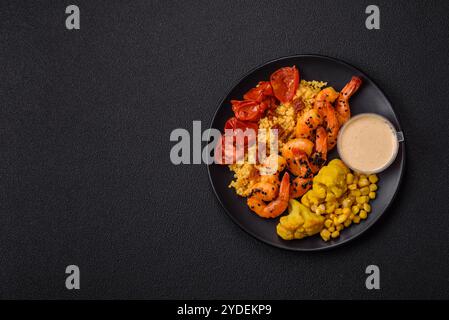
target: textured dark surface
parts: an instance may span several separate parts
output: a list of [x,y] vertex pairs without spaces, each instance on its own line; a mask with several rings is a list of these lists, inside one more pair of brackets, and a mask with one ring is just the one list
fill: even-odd
[[[376,1],[381,10],[381,30],[369,31],[364,27],[366,2],[360,1],[186,1],[177,3],[164,1],[76,1],[81,10],[81,31],[69,31],[64,28],[66,2],[1,1],[0,9],[0,298],[273,298],[290,299],[313,298],[449,298],[448,125],[448,76],[449,4],[445,1]],[[205,165],[173,166],[169,158],[171,130],[180,127],[191,128],[193,120],[202,120],[205,127],[209,124],[218,102],[234,82],[250,69],[270,59],[296,53],[319,53],[343,59],[363,70],[377,82],[391,100],[400,119],[407,141],[407,167],[401,190],[392,207],[372,229],[354,242],[332,251],[308,254],[285,251],[265,245],[241,231],[225,214],[211,191]],[[381,269],[381,291],[365,290],[365,266],[376,263]],[[81,291],[65,290],[65,266],[75,264],[81,268]]]

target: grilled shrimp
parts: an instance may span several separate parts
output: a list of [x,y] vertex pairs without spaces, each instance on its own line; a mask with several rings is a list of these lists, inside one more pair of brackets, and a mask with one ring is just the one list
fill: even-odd
[[286,159],[282,156],[273,153],[264,160],[261,164],[256,166],[256,167],[259,171],[261,175],[271,175],[282,172],[285,168],[287,163],[286,164]]
[[290,198],[297,198],[305,194],[312,186],[312,184],[313,178],[310,178],[296,177],[292,182],[290,189]]
[[249,197],[247,201],[249,208],[261,217],[266,218],[274,218],[280,215],[286,210],[288,206],[290,186],[290,178],[288,173],[286,172],[283,177],[282,181],[280,185],[279,194],[277,198],[271,202],[267,203],[263,200],[259,194],[254,194]]
[[304,113],[298,120],[295,133],[297,137],[307,138],[311,139],[315,130],[320,126],[326,124],[327,129],[330,134],[329,141],[335,143],[338,132],[339,126],[332,104],[339,95],[332,87],[327,87],[319,92],[315,98],[314,108]]
[[337,117],[341,126],[347,121],[348,121],[351,115],[350,111],[349,100],[352,95],[358,90],[362,83],[361,77],[353,76],[351,80],[345,86],[341,91],[338,97],[336,102],[335,109],[337,112]]
[[283,145],[281,152],[286,161],[288,169],[296,176],[303,176],[307,168],[304,164],[308,160],[308,156],[310,156],[313,150],[314,146],[313,142],[307,139],[300,138],[296,138],[289,141]]
[[321,167],[327,159],[328,145],[328,138],[329,136],[327,132],[323,127],[318,127],[316,134],[315,151],[311,157],[311,162],[309,165],[311,169],[314,174],[318,172]]
[[262,164],[256,166],[258,173],[256,177],[258,182],[255,183],[252,188],[252,194],[258,196],[261,200],[266,201],[270,201],[277,197],[280,183],[279,178],[279,173],[285,169],[286,165],[286,160],[281,156],[276,154],[272,154],[266,158]]
[[[303,195],[306,191],[310,189],[312,185],[313,173],[313,167],[309,161],[309,158],[306,152],[301,150],[296,147],[292,147],[293,160],[293,165],[291,171],[297,176],[292,182],[290,189],[290,195],[293,199]],[[317,129],[322,129],[322,126]]]
[[[338,133],[340,129],[340,124],[337,115],[337,113],[331,103],[327,102],[324,108],[326,126],[327,138],[327,151],[329,151],[335,147],[337,141]],[[318,140],[318,128],[317,131],[317,135],[316,139]]]
[[315,98],[315,102],[314,105],[315,109],[319,112],[322,117],[325,117],[326,113],[327,104],[330,103],[332,104],[337,98],[340,95],[331,87],[326,87],[319,92]]
[[307,111],[302,115],[298,117],[297,124],[295,130],[295,134],[297,138],[302,138],[313,139],[313,132],[316,128],[322,124],[323,120],[322,116],[316,108],[314,108]]
[[260,199],[264,201],[270,201],[276,198],[277,194],[278,196],[279,186],[280,182],[279,181],[278,175],[272,175],[268,176],[261,176],[261,181],[256,183],[253,187],[252,190],[252,195],[256,196]]
[[327,140],[329,150],[335,146],[337,138],[340,125],[337,118],[335,109],[333,108],[332,103],[339,97],[339,93],[335,91],[332,87],[326,87],[320,91],[317,95],[315,99],[315,107],[321,116],[323,121],[322,124],[326,124],[326,129],[328,133],[328,142]]
[[327,158],[327,153],[328,135],[325,129],[321,126],[317,128],[316,135],[315,150],[310,157],[310,162],[306,153],[295,148],[292,149],[294,159],[294,165],[292,173],[298,176],[292,181],[290,189],[290,198],[298,198],[304,194],[312,187],[313,175],[317,173],[321,167],[325,162]]

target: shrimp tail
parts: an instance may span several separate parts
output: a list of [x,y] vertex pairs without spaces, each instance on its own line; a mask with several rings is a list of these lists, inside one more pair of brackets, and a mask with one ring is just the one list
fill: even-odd
[[340,97],[343,92],[343,95],[347,97],[348,100],[357,90],[358,90],[362,83],[362,79],[361,78],[357,76],[353,76],[349,82],[345,85],[345,87],[341,90],[340,95]]
[[347,121],[348,121],[351,115],[350,109],[349,102],[350,97],[358,90],[362,83],[362,79],[354,75],[352,78],[345,86],[341,91],[337,100],[335,108],[340,125],[343,125]]

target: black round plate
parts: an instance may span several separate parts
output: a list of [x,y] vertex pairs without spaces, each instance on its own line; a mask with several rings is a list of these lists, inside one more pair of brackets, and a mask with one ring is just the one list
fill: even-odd
[[[217,197],[229,216],[244,230],[261,241],[280,248],[299,251],[312,251],[332,248],[352,240],[364,232],[374,224],[388,208],[396,195],[403,173],[405,162],[405,152],[404,143],[402,142],[396,159],[390,167],[379,175],[379,189],[376,200],[371,201],[372,211],[367,219],[357,225],[353,224],[342,232],[339,238],[325,242],[317,235],[299,240],[286,241],[277,236],[276,228],[279,218],[273,219],[264,219],[251,212],[246,204],[246,199],[240,197],[228,186],[234,176],[227,166],[214,164],[208,165],[208,169],[211,183]],[[260,81],[269,79],[271,73],[282,67],[296,65],[300,72],[301,79],[327,81],[329,85],[339,90],[350,80],[353,75],[360,76],[364,81],[359,91],[350,99],[351,111],[353,115],[367,112],[377,113],[384,116],[391,121],[398,131],[402,131],[399,123],[391,104],[383,93],[371,79],[361,71],[345,62],[329,57],[317,55],[295,55],[274,60],[264,64],[251,71],[238,82],[220,103],[212,121],[211,127],[222,131],[226,120],[233,116],[230,104],[230,99],[241,99],[243,95]],[[336,148],[329,154],[330,159],[338,156]]]

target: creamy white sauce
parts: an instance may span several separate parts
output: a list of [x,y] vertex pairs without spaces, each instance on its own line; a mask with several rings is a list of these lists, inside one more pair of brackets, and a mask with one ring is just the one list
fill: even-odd
[[353,169],[362,172],[368,173],[381,171],[389,164],[397,154],[398,144],[395,131],[390,124],[390,123],[381,117],[374,114],[363,114],[350,120],[342,129],[339,136],[338,149],[340,156],[345,163]]

